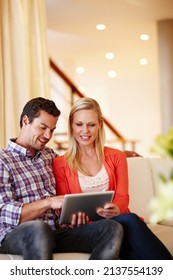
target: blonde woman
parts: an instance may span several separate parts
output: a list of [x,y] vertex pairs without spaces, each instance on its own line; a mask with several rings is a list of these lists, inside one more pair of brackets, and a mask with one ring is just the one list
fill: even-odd
[[[105,134],[101,109],[97,101],[87,97],[78,99],[73,106],[69,115],[69,147],[65,155],[59,157],[53,160],[53,168],[56,180],[57,195],[61,195],[73,193],[90,192],[102,192],[114,189],[115,193],[112,203],[107,204],[104,208],[97,209],[97,212],[102,218],[111,219],[122,224],[124,231],[124,238],[120,253],[121,259],[172,259],[171,255],[166,248],[156,236],[152,233],[143,220],[139,218],[136,214],[130,212],[128,206],[129,202],[127,161],[124,152],[105,146]],[[90,222],[88,217],[82,212],[77,215],[73,215],[73,226],[80,223],[81,225]]]

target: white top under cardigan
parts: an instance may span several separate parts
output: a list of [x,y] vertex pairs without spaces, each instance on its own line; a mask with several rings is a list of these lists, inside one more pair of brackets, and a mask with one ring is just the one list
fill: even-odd
[[90,192],[95,192],[106,191],[108,188],[109,182],[109,178],[105,168],[103,164],[103,166],[102,168],[96,176],[87,176],[78,171],[78,177],[80,186],[83,193]]

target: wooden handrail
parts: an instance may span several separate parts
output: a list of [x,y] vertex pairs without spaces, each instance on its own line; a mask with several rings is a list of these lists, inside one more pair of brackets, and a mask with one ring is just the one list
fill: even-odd
[[[50,59],[50,67],[59,75],[72,90],[72,92],[77,94],[80,97],[84,97],[86,96],[79,91],[79,90],[75,85],[67,76],[68,75],[65,75],[57,65]],[[114,127],[104,116],[103,119],[104,122],[111,131],[123,142],[123,139],[125,142],[125,139]]]
[[50,59],[50,67],[59,75],[72,90],[72,92],[78,93],[76,94],[80,97],[85,97],[79,90],[75,85],[67,76],[68,75],[65,75],[59,67]]

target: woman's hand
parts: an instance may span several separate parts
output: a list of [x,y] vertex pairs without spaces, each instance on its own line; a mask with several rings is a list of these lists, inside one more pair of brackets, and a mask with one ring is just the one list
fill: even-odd
[[81,212],[77,213],[79,214],[73,214],[72,217],[71,222],[71,226],[73,227],[77,226],[78,227],[81,225],[88,224],[89,222],[89,218],[85,213]]
[[119,207],[111,203],[109,203],[105,205],[104,208],[98,208],[97,210],[97,214],[105,218],[111,218],[120,214],[120,211]]

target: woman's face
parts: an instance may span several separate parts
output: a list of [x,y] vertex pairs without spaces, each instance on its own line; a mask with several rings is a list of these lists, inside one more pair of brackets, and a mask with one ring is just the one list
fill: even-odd
[[93,110],[91,109],[87,109],[89,110],[83,109],[85,110],[80,110],[74,113],[73,117],[72,126],[73,133],[74,137],[81,147],[82,146],[89,146],[94,145],[95,140],[98,134],[99,129],[101,125],[101,123],[99,122],[97,113]]

